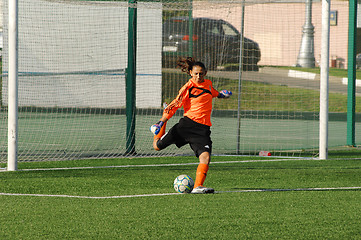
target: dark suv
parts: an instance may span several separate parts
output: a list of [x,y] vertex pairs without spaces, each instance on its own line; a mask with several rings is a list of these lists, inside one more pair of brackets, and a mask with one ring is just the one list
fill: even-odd
[[[229,23],[223,20],[218,20],[207,18],[193,18],[193,35],[190,30],[189,17],[175,17],[164,22],[163,27],[163,66],[166,67],[174,63],[177,57],[193,55],[197,60],[203,61],[208,69],[214,69],[218,66],[227,63],[239,63],[240,47],[240,34],[236,28]],[[254,71],[258,71],[257,63],[260,61],[261,52],[257,43],[247,38],[244,38],[242,66],[243,70]]]

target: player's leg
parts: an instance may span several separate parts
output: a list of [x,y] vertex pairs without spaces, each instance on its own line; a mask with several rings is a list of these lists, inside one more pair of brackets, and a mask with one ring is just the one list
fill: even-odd
[[205,188],[203,185],[206,178],[209,166],[211,156],[212,146],[212,142],[210,136],[211,132],[210,127],[202,124],[197,123],[185,117],[179,121],[179,129],[178,133],[181,138],[188,142],[195,154],[199,159],[199,164],[197,169],[196,176],[195,185],[192,193],[213,193],[214,189],[209,188]]
[[209,167],[210,160],[210,156],[209,152],[204,152],[199,156],[199,160],[200,162],[197,168],[196,174],[196,178],[194,188],[196,188],[203,185],[205,181]]
[[191,192],[194,193],[214,193],[214,189],[213,188],[209,188],[204,186],[204,183],[206,179],[209,168],[209,165],[211,157],[211,153],[207,151],[205,151],[199,155],[199,164],[197,168],[196,175],[196,177],[193,191]]
[[153,145],[154,149],[158,151],[167,148],[169,145],[174,144],[179,148],[187,143],[178,133],[179,129],[178,131],[179,122],[172,127],[172,128],[171,127],[167,133],[163,133],[165,132],[165,128],[164,127],[164,132],[161,132],[155,136],[154,135]]
[[214,193],[214,189],[212,188],[207,187],[203,186],[204,182],[206,178],[209,167],[209,165],[207,164],[200,163],[198,166],[196,174],[196,179],[194,188],[191,193],[197,193],[195,194],[201,193],[199,194],[210,193]]

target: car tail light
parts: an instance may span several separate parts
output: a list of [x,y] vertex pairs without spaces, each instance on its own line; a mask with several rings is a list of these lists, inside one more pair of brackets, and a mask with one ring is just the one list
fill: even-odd
[[[189,35],[184,35],[182,39],[182,40],[187,41],[189,41]],[[198,36],[197,35],[193,35],[192,37],[193,41],[197,41],[198,40]]]

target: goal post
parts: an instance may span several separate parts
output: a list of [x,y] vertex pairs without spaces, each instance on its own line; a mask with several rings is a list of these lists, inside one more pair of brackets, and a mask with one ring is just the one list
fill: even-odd
[[18,146],[18,0],[9,0],[9,31],[8,29],[9,35],[8,45],[9,57],[9,77],[8,100],[8,158],[7,171],[13,171],[17,170]]
[[320,112],[319,143],[319,159],[327,159],[328,155],[328,114],[329,100],[329,56],[330,22],[330,5],[331,0],[322,0],[322,36],[321,49],[320,84]]
[[[0,132],[0,162],[8,162],[8,169],[17,170],[16,161],[37,161],[146,156],[194,155],[189,147],[178,148],[173,145],[161,151],[154,151],[152,144],[153,138],[148,128],[160,119],[164,102],[168,103],[176,97],[180,88],[189,80],[189,76],[176,67],[176,59],[191,56],[207,64],[207,75],[216,90],[228,89],[234,93],[230,99],[214,99],[213,105],[211,135],[213,143],[212,153],[218,155],[256,155],[267,150],[275,156],[318,156],[325,160],[329,148],[344,146],[346,141],[347,93],[341,80],[329,76],[329,68],[345,69],[347,65],[345,14],[349,6],[347,1],[333,1],[332,7],[339,12],[338,24],[330,26],[330,0],[312,1],[312,16],[314,28],[314,55],[316,68],[309,69],[296,67],[302,38],[302,27],[305,20],[305,0],[280,1],[232,0],[221,1],[181,0],[136,1],[24,0],[18,2],[18,36],[13,35],[15,19],[13,13],[15,1],[4,0],[4,33],[3,68],[1,81]],[[180,108],[167,125],[168,129],[178,122],[184,112]],[[19,55],[15,62],[14,53]]]

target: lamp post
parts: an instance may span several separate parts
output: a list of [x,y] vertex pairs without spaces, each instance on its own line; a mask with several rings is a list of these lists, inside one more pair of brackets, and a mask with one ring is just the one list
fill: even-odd
[[303,32],[300,49],[298,57],[296,66],[303,67],[311,68],[315,67],[314,46],[314,27],[312,24],[312,0],[306,0],[305,23],[302,32]]

